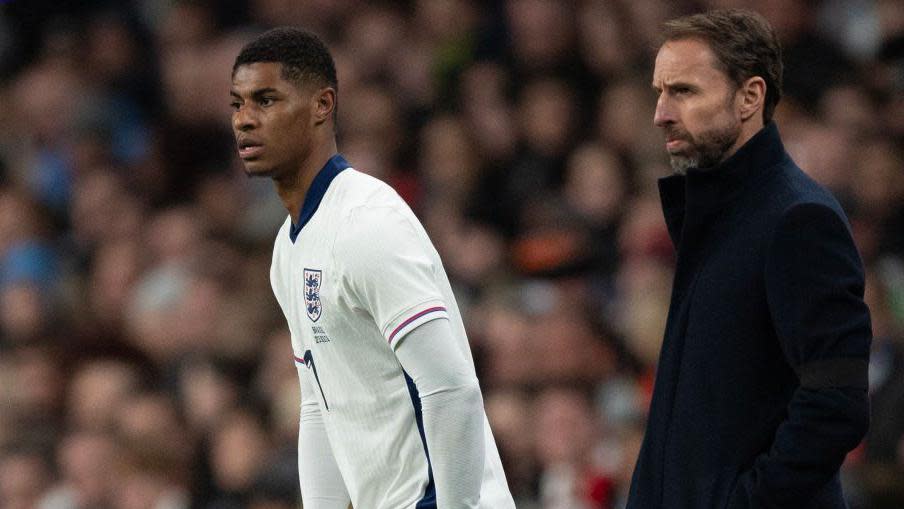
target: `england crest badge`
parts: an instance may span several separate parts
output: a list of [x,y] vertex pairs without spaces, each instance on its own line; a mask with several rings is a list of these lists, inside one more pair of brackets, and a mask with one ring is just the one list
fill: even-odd
[[320,297],[320,293],[322,277],[322,271],[305,268],[303,273],[304,281],[304,298],[307,316],[314,322],[318,320],[322,313],[322,303]]

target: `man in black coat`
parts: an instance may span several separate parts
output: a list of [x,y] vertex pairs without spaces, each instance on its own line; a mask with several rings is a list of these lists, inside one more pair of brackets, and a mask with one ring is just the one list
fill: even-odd
[[863,301],[864,273],[843,212],[836,200],[797,167],[784,149],[772,115],[781,94],[781,50],[772,28],[761,16],[746,11],[723,10],[681,18],[666,23],[664,38],[656,59],[653,81],[658,97],[654,123],[663,130],[674,173],[659,182],[666,224],[677,250],[677,267],[647,429],[630,490],[628,509],[682,509],[687,508],[832,509],[845,507],[838,471],[847,453],[858,445],[868,428],[867,368],[871,337],[869,313]]

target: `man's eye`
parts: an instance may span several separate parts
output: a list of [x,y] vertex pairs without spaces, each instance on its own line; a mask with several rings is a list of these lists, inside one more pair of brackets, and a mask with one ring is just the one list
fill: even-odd
[[240,109],[241,105],[241,103],[237,102],[232,102],[231,105],[232,108],[237,111]]
[[265,97],[259,101],[262,106],[267,106],[272,105],[275,101],[273,98]]

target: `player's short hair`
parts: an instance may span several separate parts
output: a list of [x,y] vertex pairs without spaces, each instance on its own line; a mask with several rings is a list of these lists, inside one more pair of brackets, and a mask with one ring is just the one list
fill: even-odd
[[661,43],[680,39],[699,38],[709,45],[722,69],[734,83],[738,86],[751,77],[758,76],[766,82],[766,94],[763,113],[764,122],[769,122],[782,95],[782,82],[783,70],[781,46],[773,28],[765,18],[752,11],[740,9],[721,9],[672,19],[665,23]]
[[282,64],[282,75],[284,79],[295,82],[298,86],[308,83],[331,87],[338,92],[338,83],[334,61],[326,45],[314,34],[301,29],[290,27],[280,27],[266,31],[244,46],[236,58],[232,72],[235,73],[239,66],[253,63],[270,62]]

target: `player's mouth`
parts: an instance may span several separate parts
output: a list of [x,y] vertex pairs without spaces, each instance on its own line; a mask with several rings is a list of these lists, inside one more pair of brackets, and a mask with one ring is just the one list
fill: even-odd
[[240,158],[244,160],[252,159],[260,156],[263,151],[264,145],[258,141],[251,139],[238,139],[238,149]]

